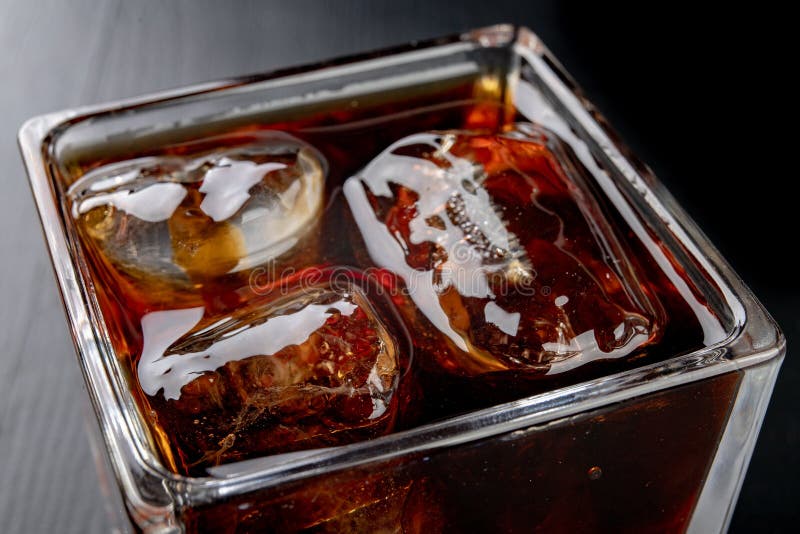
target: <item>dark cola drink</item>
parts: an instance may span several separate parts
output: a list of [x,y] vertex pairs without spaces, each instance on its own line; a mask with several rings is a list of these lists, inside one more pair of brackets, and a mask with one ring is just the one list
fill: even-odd
[[[130,375],[130,384],[165,466],[182,475],[207,476],[210,469],[239,460],[354,443],[642,365],[701,345],[711,311],[692,308],[646,251],[651,245],[634,235],[567,144],[555,134],[499,105],[458,98],[428,113],[396,114],[389,107],[368,120],[348,120],[348,110],[331,117],[250,127],[87,166],[69,189],[69,207],[91,272],[111,344]],[[681,394],[668,393],[669,416],[644,418],[649,405],[627,416],[597,414],[560,431],[549,446],[520,434],[513,454],[500,450],[490,478],[479,476],[487,460],[465,453],[459,486],[447,485],[457,466],[442,459],[400,472],[394,465],[322,479],[284,494],[190,512],[183,518],[189,531],[441,532],[469,530],[469,525],[515,531],[537,522],[565,530],[596,527],[590,514],[580,518],[569,513],[571,497],[601,487],[611,497],[638,475],[659,477],[661,493],[691,498],[698,485],[662,476],[678,467],[691,474],[705,464],[685,457],[673,466],[632,466],[628,476],[609,480],[608,466],[618,460],[612,435],[599,432],[592,449],[607,460],[603,469],[575,438],[613,419],[616,432],[638,432],[646,442],[667,428],[680,433],[680,418],[695,424]],[[521,488],[530,481],[522,465],[533,466],[550,499],[533,504],[497,488]],[[719,382],[719,396],[708,399],[708,429],[720,428],[731,384]],[[465,512],[459,508],[474,498],[486,503]],[[664,514],[686,515],[680,502]],[[601,499],[599,506],[624,507],[625,503]],[[634,530],[639,517],[616,526]]]

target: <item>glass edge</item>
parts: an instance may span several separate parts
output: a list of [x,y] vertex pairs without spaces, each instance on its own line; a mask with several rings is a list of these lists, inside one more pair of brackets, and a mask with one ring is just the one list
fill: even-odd
[[540,40],[528,29],[523,27],[518,30],[520,35],[526,36],[530,43],[517,42],[516,51],[527,59],[546,58],[546,63],[540,62],[540,66],[552,72],[552,76],[545,81],[573,116],[605,151],[634,189],[648,191],[653,194],[642,195],[649,207],[688,250],[690,254],[706,272],[713,276],[719,286],[738,321],[739,330],[737,335],[727,341],[727,345],[737,349],[736,359],[746,366],[761,362],[761,357],[748,364],[748,357],[773,348],[785,348],[785,338],[779,326],[760,302],[685,210],[680,205],[666,187],[645,164],[638,159],[595,106],[585,96],[580,87]]
[[730,523],[747,470],[777,377],[782,358],[770,360],[748,370],[742,378],[723,433],[691,516],[686,534],[702,534],[714,532],[726,532]]
[[32,132],[41,132],[41,125],[46,124],[49,132],[96,115],[120,112],[146,105],[167,104],[171,101],[197,96],[204,96],[217,91],[232,91],[239,87],[256,87],[277,79],[284,79],[345,68],[354,64],[366,66],[383,61],[388,57],[405,56],[407,61],[413,60],[414,53],[423,53],[427,50],[460,44],[472,44],[484,47],[500,47],[512,44],[519,28],[512,24],[497,24],[459,33],[434,38],[418,40],[403,44],[384,47],[376,50],[345,55],[289,67],[196,83],[151,92],[126,98],[76,107],[39,115],[25,121],[19,129],[18,140]]
[[[66,237],[60,224],[42,150],[47,138],[65,124],[96,114],[256,83],[251,76],[236,79],[211,82],[98,105],[86,106],[38,116],[26,121],[19,130],[18,141],[37,207],[84,378],[120,485],[131,505],[170,522],[173,511],[171,498],[176,490],[187,497],[182,504],[197,504],[331,471],[471,441],[565,417],[655,391],[755,365],[785,354],[785,339],[773,320],[707,239],[658,181],[652,177],[647,183],[674,214],[686,237],[711,251],[708,259],[716,272],[721,272],[735,294],[744,296],[745,319],[734,339],[727,339],[716,345],[660,363],[528,398],[371,441],[325,451],[301,460],[285,462],[280,468],[264,469],[226,479],[185,477],[168,471],[163,465],[151,465],[123,443],[126,430],[118,427],[123,415],[116,405],[100,402],[113,397],[113,392],[103,390],[104,370],[100,369],[102,358],[92,334],[78,285],[78,275],[69,257]],[[550,54],[532,30],[507,25],[498,25],[461,34],[461,39],[479,39],[488,35],[513,35],[516,43],[539,55]],[[747,353],[740,353],[735,360],[726,359],[726,348],[749,333],[754,319],[773,330],[773,337]],[[145,495],[140,492],[142,477],[169,481],[172,491],[157,495]],[[481,428],[465,430],[462,425],[476,425]],[[646,383],[637,383],[646,376],[650,378]],[[381,454],[375,454],[382,446],[386,450]],[[412,440],[424,442],[402,444]],[[359,56],[347,58],[356,61]]]

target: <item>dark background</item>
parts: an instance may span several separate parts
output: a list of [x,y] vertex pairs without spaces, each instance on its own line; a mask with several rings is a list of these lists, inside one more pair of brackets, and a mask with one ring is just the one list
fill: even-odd
[[[15,132],[24,119],[36,114],[212,79],[300,64],[501,22],[525,24],[537,32],[632,147],[678,198],[781,324],[792,346],[800,327],[797,270],[783,255],[797,245],[796,203],[789,189],[798,176],[782,155],[793,148],[782,145],[773,120],[787,124],[792,104],[772,62],[784,69],[792,64],[777,55],[790,36],[775,29],[773,23],[787,16],[750,3],[745,11],[699,12],[696,5],[606,4],[602,2],[414,1],[244,3],[170,2],[0,1],[0,170],[0,347],[0,531],[12,533],[59,532],[105,532],[109,530],[85,433],[86,398],[29,190],[15,144]],[[789,355],[783,366],[732,523],[731,532],[788,532],[799,515],[793,487],[800,480],[796,388],[800,364]]]

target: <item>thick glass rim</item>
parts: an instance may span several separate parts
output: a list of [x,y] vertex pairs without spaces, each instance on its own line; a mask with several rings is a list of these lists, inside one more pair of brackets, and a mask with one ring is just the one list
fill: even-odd
[[[40,217],[83,374],[117,478],[129,500],[159,516],[174,505],[195,505],[341,469],[456,445],[562,418],[650,393],[763,363],[783,354],[786,340],[771,317],[660,182],[627,149],[531,30],[502,24],[463,34],[317,65],[208,83],[95,106],[84,107],[38,116],[26,122],[19,131],[19,143]],[[733,326],[727,338],[705,348],[655,363],[370,440],[340,447],[254,459],[211,469],[215,476],[187,477],[167,470],[135,424],[139,416],[122,397],[109,365],[117,365],[115,356],[110,354],[94,324],[88,287],[59,212],[50,152],[59,133],[86,119],[147,106],[168,106],[175,102],[248,89],[290,77],[338,76],[343,70],[366,69],[377,62],[396,60],[412,62],[415,55],[437,53],[464,46],[508,46],[531,65],[567,114],[599,145],[629,183],[620,185],[638,192],[635,199],[664,230],[672,233],[692,259],[714,280],[731,311]]]

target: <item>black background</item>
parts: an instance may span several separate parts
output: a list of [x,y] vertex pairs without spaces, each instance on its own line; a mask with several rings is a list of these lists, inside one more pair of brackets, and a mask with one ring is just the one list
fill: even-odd
[[775,25],[788,17],[757,4],[742,10],[701,11],[697,5],[637,3],[465,1],[279,2],[174,2],[161,4],[124,2],[0,2],[0,158],[3,170],[0,215],[0,342],[0,532],[108,532],[82,422],[80,379],[14,139],[19,124],[31,115],[195,82],[309,62],[501,22],[524,24],[537,32],[638,155],[649,164],[778,320],[789,339],[790,352],[781,372],[731,526],[731,532],[787,532],[798,515],[794,486],[799,477],[796,385],[800,366],[790,355],[800,324],[795,309],[800,301],[796,266],[785,258],[797,245],[796,202],[791,190],[797,175],[787,155],[793,153],[790,117],[793,107],[791,88],[779,74],[797,62],[780,56],[792,36]]

